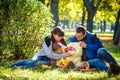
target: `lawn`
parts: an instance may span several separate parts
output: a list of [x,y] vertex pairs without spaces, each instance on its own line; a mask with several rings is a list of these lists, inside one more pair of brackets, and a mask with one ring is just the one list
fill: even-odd
[[[3,65],[0,65],[0,80],[120,80],[120,75],[108,77],[107,72],[103,71],[82,71],[72,70],[74,69],[70,70],[67,70],[53,69],[50,68],[45,66],[39,66],[38,68],[26,69],[18,69],[20,68],[13,69],[9,68],[5,68],[5,66],[13,62],[16,62],[14,61],[10,61],[6,59],[2,60],[4,61],[0,61],[2,62],[1,64]],[[118,46],[112,45],[112,41],[102,41],[104,46],[108,49],[115,58],[120,65],[120,45]]]

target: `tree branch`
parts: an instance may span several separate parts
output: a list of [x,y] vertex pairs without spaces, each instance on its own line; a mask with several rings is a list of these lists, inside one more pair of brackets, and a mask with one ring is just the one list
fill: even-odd
[[99,5],[101,4],[99,3],[103,0],[98,0],[97,4],[96,5],[95,10],[97,10]]
[[90,0],[83,0],[84,4],[86,7],[87,11],[89,11],[90,7]]
[[96,5],[95,7],[94,4],[95,1],[94,0],[90,1],[91,0],[83,0],[84,4],[89,12],[89,10],[95,10],[96,11],[99,5],[102,0],[98,0],[97,4]]

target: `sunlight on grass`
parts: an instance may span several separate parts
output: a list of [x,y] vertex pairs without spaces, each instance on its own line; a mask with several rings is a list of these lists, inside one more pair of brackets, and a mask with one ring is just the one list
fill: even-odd
[[[0,65],[0,80],[120,80],[120,75],[109,77],[108,76],[106,71],[82,71],[72,70],[74,69],[70,70],[64,70],[56,69],[52,69],[49,67],[43,66],[45,67],[41,66],[38,66],[38,68],[29,69],[25,69],[15,68],[17,69],[5,68],[4,66],[14,62],[16,61],[10,61],[6,59],[3,59],[2,62],[2,64],[5,64],[3,65]],[[105,47],[115,58],[120,65],[120,45],[118,46],[113,45],[112,42],[113,41],[102,41],[104,46],[105,46]]]
[[[39,67],[39,69],[29,69],[23,70],[18,68],[18,69],[2,68],[0,68],[0,79],[7,80],[90,80],[88,79],[93,80],[111,80],[113,79],[109,79],[107,76],[107,73],[104,71],[89,71],[83,72],[85,71],[68,70],[63,71],[58,69],[47,69],[42,71],[41,72]],[[116,78],[120,79],[120,77],[118,77]],[[116,77],[112,77],[110,78],[114,78]],[[42,68],[40,69],[42,70]]]
[[[23,70],[19,69],[14,69],[16,70],[8,68],[7,69],[3,68],[0,68],[0,74],[1,72],[0,77],[1,78],[2,78],[6,80],[8,79],[9,80],[13,79],[17,80],[22,79],[37,80],[39,79],[40,80],[72,80],[87,79],[101,79],[105,77],[107,77],[107,76],[106,72],[102,71],[104,72],[97,71],[95,72],[94,70],[93,72],[91,71],[84,72],[72,70],[64,71],[62,71],[58,69],[49,69],[45,71],[41,72],[32,70],[32,69]],[[100,75],[101,73],[101,77]]]

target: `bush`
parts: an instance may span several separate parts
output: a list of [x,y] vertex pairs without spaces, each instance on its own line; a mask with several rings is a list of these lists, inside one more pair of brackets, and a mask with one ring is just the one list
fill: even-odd
[[[1,13],[3,18],[0,22],[4,27],[2,29],[2,45],[1,49],[3,53],[3,54],[7,54],[7,57],[11,56],[18,59],[20,58],[27,57],[27,58],[33,56],[33,53],[39,50],[43,41],[44,36],[49,32],[51,28],[49,26],[53,25],[52,24],[52,16],[49,9],[39,1],[35,0],[4,0],[0,5],[1,9],[0,10],[0,15]],[[7,12],[8,12],[6,16],[5,13]],[[7,11],[6,9],[7,6]]]

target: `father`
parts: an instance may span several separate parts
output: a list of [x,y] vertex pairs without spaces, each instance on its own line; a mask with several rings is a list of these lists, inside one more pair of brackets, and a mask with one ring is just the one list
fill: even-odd
[[117,67],[117,63],[116,61],[112,56],[103,46],[101,42],[97,36],[96,35],[89,32],[88,32],[84,26],[80,25],[80,26],[76,28],[76,34],[68,39],[70,40],[68,41],[73,42],[77,42],[81,41],[80,46],[84,47],[83,48],[83,55],[82,60],[84,61],[88,61],[88,64],[89,62],[91,68],[96,68],[102,70],[108,71],[109,69],[109,68],[106,64],[106,62],[111,63],[111,62],[115,64]]

